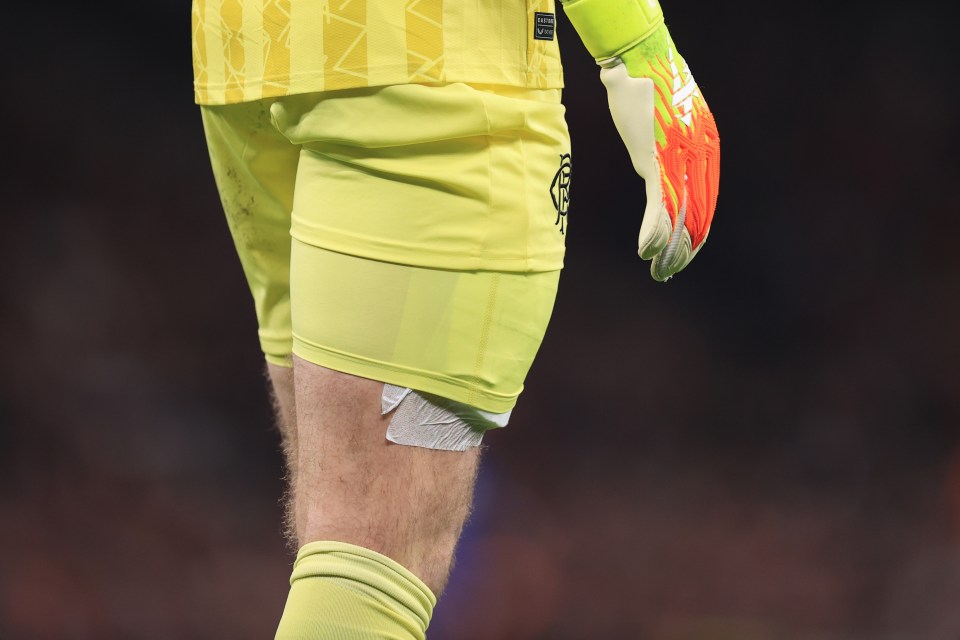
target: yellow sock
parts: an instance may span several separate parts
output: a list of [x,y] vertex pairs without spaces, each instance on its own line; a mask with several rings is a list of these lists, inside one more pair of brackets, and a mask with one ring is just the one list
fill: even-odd
[[307,544],[298,553],[291,579],[291,587],[275,640],[423,640],[437,599],[424,583],[402,566],[384,555],[358,546],[339,542],[320,541]]

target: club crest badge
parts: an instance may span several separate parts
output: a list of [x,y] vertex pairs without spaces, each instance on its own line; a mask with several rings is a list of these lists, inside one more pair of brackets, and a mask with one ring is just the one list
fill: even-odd
[[550,194],[557,213],[555,225],[559,225],[560,234],[565,234],[565,220],[569,209],[570,201],[570,189],[572,170],[571,154],[562,154],[560,157],[560,167],[554,177],[550,189]]

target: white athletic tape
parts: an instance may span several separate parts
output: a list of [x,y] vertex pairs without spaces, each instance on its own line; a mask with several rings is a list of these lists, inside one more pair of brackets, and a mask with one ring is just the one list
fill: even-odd
[[381,400],[381,410],[382,416],[394,411],[386,435],[387,439],[398,444],[443,450],[461,451],[480,445],[484,433],[490,429],[506,426],[511,412],[496,414],[488,412],[451,400],[430,395],[425,395],[407,388],[385,384]]

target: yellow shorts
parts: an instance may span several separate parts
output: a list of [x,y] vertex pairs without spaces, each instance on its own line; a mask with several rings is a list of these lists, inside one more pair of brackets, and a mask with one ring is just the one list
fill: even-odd
[[570,148],[559,91],[451,84],[447,85],[406,85],[339,91],[201,108],[215,177],[236,247],[255,301],[261,346],[269,362],[289,365],[291,352],[319,365],[456,400],[487,411],[504,412],[513,407],[549,321],[563,258],[570,175]]

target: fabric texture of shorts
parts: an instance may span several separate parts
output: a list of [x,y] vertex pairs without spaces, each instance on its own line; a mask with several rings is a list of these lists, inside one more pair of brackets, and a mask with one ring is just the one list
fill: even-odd
[[255,302],[261,346],[269,362],[289,365],[291,353],[322,366],[449,398],[487,411],[504,412],[513,407],[549,321],[563,258],[570,171],[569,141],[558,91],[453,84],[449,85],[403,85],[312,94],[201,108],[214,172],[230,229]]

